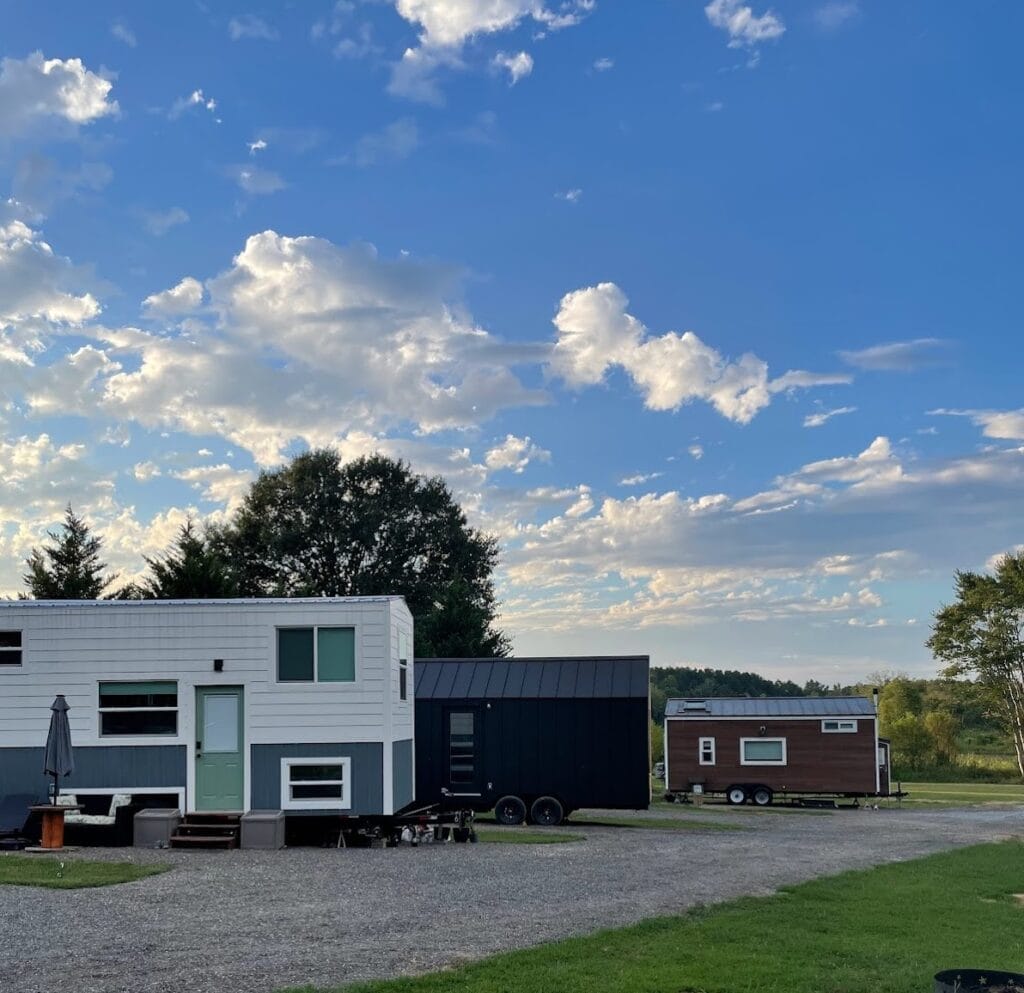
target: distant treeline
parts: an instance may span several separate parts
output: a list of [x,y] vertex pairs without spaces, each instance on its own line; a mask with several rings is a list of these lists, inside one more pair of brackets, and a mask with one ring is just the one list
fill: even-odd
[[804,688],[791,681],[769,680],[755,673],[707,668],[681,668],[653,667],[651,671],[651,698],[653,719],[659,723],[663,720],[666,699],[677,697],[748,696],[754,697],[815,695],[822,691],[819,683],[809,684]]

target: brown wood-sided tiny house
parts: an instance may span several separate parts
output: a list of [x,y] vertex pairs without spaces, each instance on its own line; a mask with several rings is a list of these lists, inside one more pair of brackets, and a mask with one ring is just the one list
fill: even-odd
[[698,794],[724,794],[730,803],[767,806],[776,798],[822,795],[856,798],[890,795],[889,742],[878,737],[878,714],[872,701],[863,697],[720,698],[674,699],[667,701],[665,723],[666,796],[674,798]]

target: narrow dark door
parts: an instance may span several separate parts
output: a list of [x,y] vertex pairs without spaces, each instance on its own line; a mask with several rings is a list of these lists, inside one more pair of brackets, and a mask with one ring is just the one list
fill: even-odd
[[472,707],[448,708],[445,713],[445,725],[448,766],[445,772],[448,790],[455,795],[478,796],[482,793],[482,760],[480,714],[479,708]]

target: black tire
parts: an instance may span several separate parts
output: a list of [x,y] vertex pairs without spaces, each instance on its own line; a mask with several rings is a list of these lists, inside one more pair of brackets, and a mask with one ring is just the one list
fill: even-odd
[[494,814],[496,822],[503,825],[514,826],[520,825],[525,821],[527,812],[525,804],[521,798],[510,794],[499,799],[495,805]]
[[746,802],[747,798],[746,790],[742,786],[736,785],[732,785],[727,789],[726,794],[727,802],[731,805],[742,805]]
[[556,826],[561,823],[564,817],[564,810],[561,803],[555,798],[548,796],[542,796],[535,800],[531,806],[530,814],[533,823],[540,826]]
[[773,793],[767,786],[756,786],[752,792],[751,799],[756,806],[763,807],[771,806],[773,799]]

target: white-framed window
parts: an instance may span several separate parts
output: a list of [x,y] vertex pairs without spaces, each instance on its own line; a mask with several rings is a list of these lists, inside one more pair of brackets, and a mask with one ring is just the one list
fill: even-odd
[[281,763],[281,810],[321,809],[349,809],[351,805],[351,758],[332,756],[308,758],[282,758]]
[[752,737],[740,739],[740,764],[746,766],[784,766],[787,762],[787,743],[785,738]]
[[176,681],[152,681],[132,682],[100,682],[98,695],[99,709],[99,734],[104,737],[129,736],[176,736],[178,732],[178,685]]
[[711,766],[715,765],[715,737],[701,737],[699,740],[698,754],[699,760],[699,764],[703,766]]
[[851,719],[823,719],[821,723],[821,729],[823,733],[856,733],[858,729],[858,721]]
[[0,632],[0,666],[22,666],[22,632],[18,630],[5,630]]
[[410,650],[410,640],[408,636],[405,632],[399,632],[399,697],[401,701],[406,701],[408,693],[408,665],[411,653]]
[[277,681],[281,683],[343,683],[356,681],[355,628],[350,626],[305,626],[301,627],[281,627],[277,629]]

